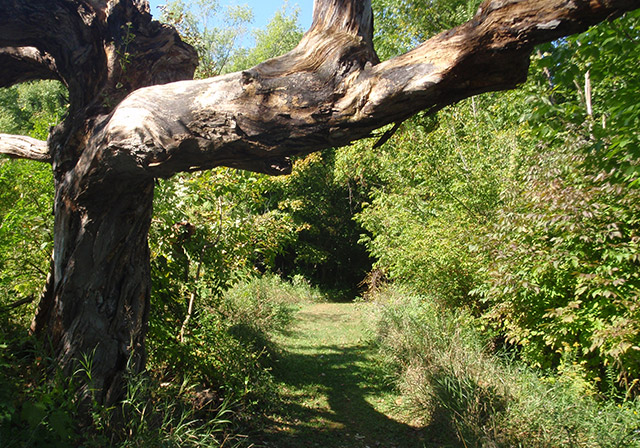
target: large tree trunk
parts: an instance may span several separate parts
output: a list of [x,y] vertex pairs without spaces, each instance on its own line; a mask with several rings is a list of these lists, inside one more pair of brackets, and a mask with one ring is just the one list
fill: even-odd
[[148,233],[151,215],[154,178],[224,165],[271,174],[284,174],[290,170],[289,157],[348,144],[387,124],[401,121],[422,110],[432,113],[447,105],[477,93],[514,87],[526,78],[529,57],[534,45],[584,30],[590,25],[640,7],[638,0],[489,0],[483,3],[475,17],[469,22],[437,36],[404,55],[379,64],[374,48],[371,0],[315,0],[313,25],[294,51],[246,71],[200,81],[172,82],[192,77],[195,66],[195,51],[180,41],[173,30],[150,20],[147,0],[0,0],[0,87],[33,79],[59,79],[69,88],[71,105],[67,119],[53,130],[46,144],[21,137],[0,135],[0,153],[52,163],[56,184],[55,213],[55,245],[52,272],[33,327],[37,334],[50,339],[61,368],[70,374],[83,356],[92,357],[92,388],[99,391],[98,401],[110,403],[117,399],[127,363],[137,372],[144,364],[144,344],[150,296]]
[[[27,1],[0,0],[0,52],[0,86],[35,79],[52,78],[64,82],[69,89],[70,109],[66,120],[53,130],[47,143],[24,137],[0,135],[0,153],[52,163],[55,178],[54,225],[54,250],[49,277],[31,328],[51,349],[60,369],[69,376],[88,366],[92,370],[76,378],[81,381],[85,400],[92,393],[99,403],[112,404],[121,396],[123,375],[127,368],[136,373],[144,367],[146,354],[144,341],[147,329],[151,286],[148,236],[153,204],[154,176],[132,174],[120,166],[129,164],[124,157],[111,157],[95,134],[108,122],[113,110],[129,93],[141,87],[192,78],[196,65],[196,51],[180,41],[174,30],[151,20],[146,1],[94,0],[88,2],[69,0],[33,0]],[[120,63],[126,54],[126,63]]]
[[52,278],[43,296],[32,328],[37,334],[46,335],[54,350],[54,355],[67,374],[71,374],[80,366],[78,361],[90,360],[91,372],[78,378],[91,381],[87,386],[98,393],[96,400],[110,404],[120,395],[122,374],[127,366],[133,371],[139,371],[145,364],[144,338],[147,328],[151,284],[147,236],[151,220],[154,183],[150,178],[125,182],[93,182],[80,192],[65,183],[59,184],[56,190],[54,238],[55,242]]

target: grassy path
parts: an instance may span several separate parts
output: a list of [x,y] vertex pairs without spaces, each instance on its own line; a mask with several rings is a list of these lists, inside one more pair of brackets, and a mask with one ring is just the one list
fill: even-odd
[[297,317],[297,324],[291,333],[280,337],[278,341],[285,353],[274,372],[278,380],[286,405],[282,412],[270,416],[264,435],[263,446],[277,448],[337,447],[352,448],[364,447],[401,448],[422,447],[421,433],[406,423],[394,412],[398,398],[386,380],[384,371],[376,360],[375,351],[369,342],[370,336],[367,331],[367,304],[346,304],[325,303],[305,305]]

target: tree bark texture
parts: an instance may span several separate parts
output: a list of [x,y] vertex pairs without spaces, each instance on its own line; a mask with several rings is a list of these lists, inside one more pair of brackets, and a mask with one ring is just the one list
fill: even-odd
[[145,86],[192,78],[197,63],[195,50],[181,42],[173,29],[151,20],[146,1],[98,1],[0,0],[0,86],[35,79],[58,79],[69,89],[70,108],[67,118],[52,130],[47,143],[25,137],[0,135],[0,154],[49,162],[53,166],[56,196],[54,203],[54,251],[50,274],[31,330],[50,343],[60,366],[66,374],[71,375],[85,355],[91,358],[92,382],[84,388],[97,391],[97,401],[111,405],[122,392],[122,377],[127,367],[135,371],[141,370],[145,361],[144,339],[147,327],[151,284],[147,236],[151,220],[154,180],[151,176],[135,177],[121,174],[116,165],[102,162],[109,155],[104,146],[91,137],[95,131],[106,124],[116,105],[132,91]]
[[118,397],[122,376],[127,365],[134,371],[139,371],[144,365],[145,358],[144,343],[149,310],[150,288],[150,257],[147,239],[152,214],[153,180],[142,179],[138,182],[129,182],[119,185],[108,182],[108,191],[92,187],[69,192],[66,185],[58,188],[55,204],[54,253],[51,282],[32,325],[33,332],[46,335],[55,350],[55,355],[69,375],[77,365],[76,361],[84,355],[91,356],[93,382],[90,387],[101,392],[99,400],[111,403]]
[[463,98],[488,91],[512,88],[525,80],[533,46],[584,30],[592,25],[640,7],[639,0],[487,0],[471,21],[438,35],[405,54],[382,63],[378,60],[373,45],[373,18],[370,0],[315,0],[313,24],[294,51],[245,71],[199,81],[191,80],[196,64],[195,50],[181,42],[174,29],[151,20],[147,0],[0,0],[0,87],[34,79],[58,79],[69,89],[70,109],[66,119],[53,129],[46,144],[20,137],[0,135],[0,153],[51,162],[56,184],[55,213],[55,246],[51,274],[33,326],[35,332],[51,339],[61,366],[70,372],[74,359],[93,353],[95,385],[102,393],[97,399],[111,404],[118,397],[121,377],[128,362],[137,370],[144,365],[144,342],[150,295],[149,258],[147,236],[151,214],[154,177],[170,177],[176,173],[225,166],[272,174],[287,174],[290,170],[289,157],[340,146],[370,135],[377,128],[402,121],[422,110],[432,113]]

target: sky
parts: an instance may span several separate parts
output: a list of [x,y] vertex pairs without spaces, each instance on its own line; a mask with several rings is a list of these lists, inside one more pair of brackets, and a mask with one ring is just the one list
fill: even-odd
[[[224,7],[228,5],[248,5],[253,10],[254,16],[254,21],[251,28],[263,28],[284,4],[286,0],[219,0],[221,6]],[[310,27],[312,16],[313,0],[288,0],[290,7],[299,7],[299,21],[305,32]],[[149,0],[152,16],[158,20],[161,16],[157,6],[167,4],[167,0]],[[184,0],[187,4],[190,0]]]

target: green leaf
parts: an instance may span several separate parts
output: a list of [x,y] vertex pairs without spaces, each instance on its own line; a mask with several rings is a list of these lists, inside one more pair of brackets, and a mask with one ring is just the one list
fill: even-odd
[[32,402],[26,401],[23,405],[21,412],[21,419],[27,423],[31,428],[35,428],[42,423],[46,416],[46,407],[43,403],[39,402]]

